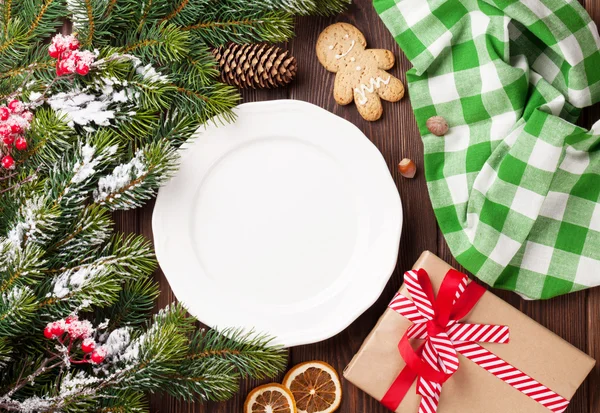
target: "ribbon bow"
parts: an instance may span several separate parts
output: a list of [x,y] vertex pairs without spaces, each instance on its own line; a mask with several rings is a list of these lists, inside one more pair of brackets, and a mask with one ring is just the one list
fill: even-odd
[[[458,352],[525,394],[557,413],[564,411],[568,405],[568,401],[476,343],[509,343],[509,330],[508,326],[463,323],[457,322],[469,313],[485,292],[484,288],[474,283],[469,283],[467,276],[453,269],[447,273],[441,285],[436,299],[430,279],[426,270],[405,272],[405,283],[412,300],[399,293],[394,297],[389,307],[408,319],[413,323],[404,334],[398,346],[406,366],[381,401],[389,410],[396,410],[413,382],[417,379],[417,393],[422,396],[418,413],[434,413],[437,409],[443,383],[451,377],[459,368]],[[409,339],[417,339],[426,340],[416,350],[410,345]]]

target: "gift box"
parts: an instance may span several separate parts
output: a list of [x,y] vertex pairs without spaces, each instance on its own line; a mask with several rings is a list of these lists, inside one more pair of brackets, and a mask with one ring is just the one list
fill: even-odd
[[482,287],[474,283],[467,284],[468,279],[430,252],[425,252],[406,275],[404,284],[344,372],[344,377],[395,412],[419,412],[458,413],[479,412],[494,413],[536,413],[561,412],[566,409],[569,401],[595,364],[593,359]]

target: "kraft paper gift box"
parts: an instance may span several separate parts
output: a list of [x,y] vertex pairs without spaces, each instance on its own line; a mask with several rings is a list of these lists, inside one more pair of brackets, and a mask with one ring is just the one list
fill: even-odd
[[[487,291],[461,322],[470,323],[506,325],[510,330],[510,340],[508,344],[488,343],[477,343],[569,401],[595,364],[596,361],[493,294]],[[460,367],[443,385],[437,413],[508,413],[549,413],[549,409],[519,391],[458,353]],[[344,372],[344,377],[377,400],[381,400],[405,366],[397,346],[405,332],[413,324],[406,318],[388,307]],[[413,269],[424,268],[428,273],[436,293],[450,266],[430,252],[424,252],[415,264]],[[405,413],[418,412],[421,396],[416,394],[416,379],[395,411]],[[399,291],[410,298],[404,283]]]

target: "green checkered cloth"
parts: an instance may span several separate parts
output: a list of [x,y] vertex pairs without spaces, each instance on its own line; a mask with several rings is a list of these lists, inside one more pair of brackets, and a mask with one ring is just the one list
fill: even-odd
[[[425,174],[432,203],[440,227],[454,256],[465,267],[483,281],[495,287],[512,290],[532,299],[548,298],[600,284],[600,121],[589,132],[572,124],[582,108],[600,101],[600,42],[596,26],[577,1],[553,0],[374,0],[375,8],[414,67],[406,73],[411,101],[424,145]],[[448,121],[451,130],[443,137],[433,136],[426,128],[426,119],[438,114]]]

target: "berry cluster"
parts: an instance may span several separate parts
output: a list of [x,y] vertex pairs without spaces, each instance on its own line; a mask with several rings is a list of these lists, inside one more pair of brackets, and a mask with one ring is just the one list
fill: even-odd
[[32,112],[26,110],[24,104],[17,100],[13,100],[6,106],[0,106],[0,137],[4,147],[1,152],[4,153],[0,162],[3,168],[8,169],[13,169],[15,162],[11,154],[13,146],[20,151],[27,149],[27,142],[23,134],[30,126],[33,116]]
[[79,50],[80,44],[76,37],[72,35],[65,36],[57,33],[53,38],[48,50],[50,57],[57,59],[56,66],[56,70],[57,76],[61,76],[76,73],[83,76],[88,74],[91,66],[95,59],[94,53],[86,50],[83,51]]
[[66,347],[69,354],[78,340],[81,340],[80,347],[85,356],[80,360],[76,360],[69,356],[72,364],[82,364],[86,363],[99,364],[103,362],[107,355],[107,349],[103,346],[98,346],[92,337],[94,330],[90,322],[86,320],[80,321],[77,316],[70,316],[65,319],[48,323],[44,330],[44,336],[48,339],[57,339],[62,345]]

